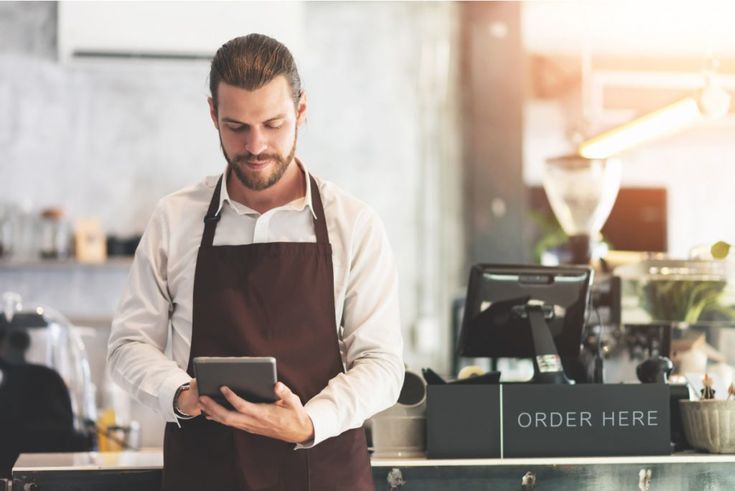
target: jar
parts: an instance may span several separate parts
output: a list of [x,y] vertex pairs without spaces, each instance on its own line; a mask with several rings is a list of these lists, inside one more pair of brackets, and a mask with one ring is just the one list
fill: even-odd
[[0,203],[0,257],[9,255],[12,253],[14,244],[14,226],[16,226],[18,211],[14,205],[7,203]]
[[43,259],[64,259],[69,256],[70,248],[70,232],[68,223],[65,219],[63,210],[59,208],[49,208],[41,211],[41,243],[40,254]]

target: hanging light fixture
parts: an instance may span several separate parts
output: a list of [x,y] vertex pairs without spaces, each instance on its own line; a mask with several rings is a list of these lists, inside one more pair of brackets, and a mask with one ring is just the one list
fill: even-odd
[[705,70],[705,84],[703,88],[698,94],[686,97],[640,117],[597,135],[581,143],[578,148],[579,155],[589,159],[604,159],[620,153],[637,145],[678,131],[708,119],[723,117],[729,111],[731,96],[721,86],[716,75],[717,62],[711,60],[709,69]]

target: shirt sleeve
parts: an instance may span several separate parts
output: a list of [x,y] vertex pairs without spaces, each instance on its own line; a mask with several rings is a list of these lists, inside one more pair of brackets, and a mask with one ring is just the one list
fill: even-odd
[[306,444],[298,444],[296,448],[308,448],[350,429],[361,426],[367,418],[395,404],[402,386],[405,370],[402,357],[403,349],[398,298],[398,279],[393,255],[382,223],[374,212],[367,209],[356,219],[354,239],[351,249],[349,276],[345,295],[341,338],[344,344],[343,359],[347,370],[330,380],[327,387],[304,405],[314,425],[314,439]]
[[107,365],[111,377],[116,383],[142,403],[162,414],[166,421],[178,422],[173,407],[174,394],[181,385],[190,381],[191,377],[165,354],[172,304],[167,285],[168,230],[162,204],[158,203],[136,251],[129,275],[127,285],[113,319],[107,354]]

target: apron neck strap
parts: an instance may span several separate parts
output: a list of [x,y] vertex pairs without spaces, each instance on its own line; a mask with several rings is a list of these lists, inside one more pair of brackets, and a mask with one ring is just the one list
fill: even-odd
[[328,244],[329,242],[325,215],[318,185],[314,177],[310,175],[307,177],[310,179],[311,185],[312,204],[316,217],[314,223],[317,243],[324,244]]
[[[221,212],[217,212],[219,206],[221,190],[224,176],[220,176],[216,185],[207,213],[204,218],[205,227],[201,242],[201,246],[212,247],[215,231],[220,218]],[[321,198],[317,183],[313,176],[307,175],[311,182],[312,202],[316,216],[314,223],[317,243],[324,244],[328,244],[329,242],[325,216]]]
[[220,201],[221,188],[224,174],[218,179],[207,213],[204,218],[205,227],[201,243],[201,247],[211,247],[213,243],[213,240],[217,224],[220,218],[221,212],[217,213]]

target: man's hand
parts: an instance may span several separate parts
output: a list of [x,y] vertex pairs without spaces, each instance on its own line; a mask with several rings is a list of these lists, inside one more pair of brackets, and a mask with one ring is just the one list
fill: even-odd
[[195,417],[200,415],[202,408],[201,404],[199,402],[199,396],[197,383],[196,379],[192,379],[190,383],[190,387],[188,390],[184,390],[180,392],[175,403],[177,408],[182,412],[190,416]]
[[311,419],[305,410],[298,396],[282,383],[278,382],[275,386],[275,393],[280,399],[273,404],[261,403],[251,403],[239,397],[227,387],[222,387],[221,391],[225,397],[235,409],[234,411],[226,409],[207,396],[201,396],[199,400],[202,408],[208,419],[248,432],[292,443],[306,443],[314,438],[314,429]]

